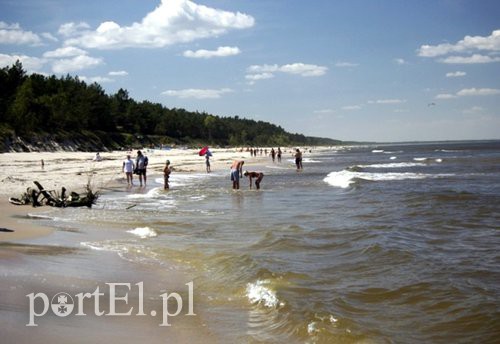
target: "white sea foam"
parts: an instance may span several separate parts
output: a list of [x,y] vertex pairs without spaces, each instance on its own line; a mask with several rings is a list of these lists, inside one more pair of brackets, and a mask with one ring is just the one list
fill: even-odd
[[353,183],[355,182],[355,179],[362,179],[372,181],[388,181],[412,179],[417,179],[436,178],[452,176],[455,174],[440,174],[432,175],[434,174],[414,173],[409,172],[401,173],[378,173],[360,172],[356,172],[344,170],[329,173],[323,180],[332,186],[343,188],[347,188]]
[[265,306],[270,308],[274,308],[278,306],[278,305],[282,305],[276,295],[276,292],[269,287],[270,281],[268,280],[258,280],[254,283],[247,283],[246,294],[250,302],[254,304],[261,304]]
[[115,242],[109,241],[106,241],[102,242],[81,242],[80,245],[97,251],[107,251],[121,253],[127,252],[129,250],[123,245],[118,244]]
[[[192,184],[200,180],[216,176],[218,174],[214,173],[171,173],[169,180],[169,187],[175,187],[182,186]],[[164,177],[160,178],[156,178],[155,183],[162,185],[164,184]]]
[[28,213],[27,216],[28,217],[32,219],[49,220],[56,221],[60,221],[63,219],[60,219],[60,218],[47,215],[40,214],[36,214]]
[[319,332],[319,331],[317,327],[317,323],[313,321],[314,322],[310,322],[307,327],[307,331],[309,335],[313,335],[315,333]]
[[434,160],[437,161],[435,162],[441,163],[443,160],[439,158]]
[[135,235],[141,238],[147,238],[156,237],[158,234],[155,230],[149,227],[138,227],[134,229],[127,231],[127,232]]
[[440,152],[450,153],[455,152],[460,152],[460,150],[453,150],[441,149],[437,149],[433,151]]
[[303,162],[306,163],[320,163],[321,161],[309,158],[303,158]]
[[373,152],[371,153],[382,153],[385,151],[383,150],[379,150],[375,149],[371,151]]
[[[302,161],[304,163],[320,163],[321,161],[309,158],[303,158]],[[295,164],[295,159],[287,159],[288,162]]]
[[359,167],[364,168],[400,168],[411,167],[422,166],[426,166],[426,164],[422,163],[402,162],[398,163],[383,163],[379,164],[363,165],[358,165]]
[[417,158],[413,158],[414,161],[425,161],[429,160],[429,158],[423,157],[419,157]]
[[392,156],[391,155],[390,160],[395,160],[398,158],[396,156]]
[[159,188],[153,188],[146,193],[142,193],[134,194],[127,195],[127,198],[132,199],[140,199],[157,198],[161,193],[161,189]]

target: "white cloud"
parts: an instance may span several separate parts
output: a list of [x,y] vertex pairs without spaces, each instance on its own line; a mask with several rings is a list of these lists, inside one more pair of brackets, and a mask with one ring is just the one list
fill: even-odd
[[433,46],[431,45],[422,45],[418,51],[418,55],[422,57],[434,57],[441,56],[453,53],[462,53],[476,50],[491,51],[500,51],[500,30],[496,30],[491,33],[491,35],[486,37],[478,36],[466,36],[461,40],[454,44],[446,43]]
[[58,38],[54,36],[50,33],[46,32],[42,33],[41,32],[41,36],[46,39],[54,42],[58,42]]
[[466,72],[460,71],[455,71],[457,72],[452,72],[446,73],[446,77],[461,77],[466,76]]
[[361,109],[363,108],[359,105],[348,105],[350,106],[346,106],[342,107],[342,110],[351,111],[356,111]]
[[369,104],[399,104],[407,102],[405,101],[407,100],[397,99],[382,99],[380,100],[372,101],[368,101]]
[[328,114],[336,112],[332,109],[327,108],[329,109],[325,109],[315,110],[314,113],[317,114]]
[[43,55],[44,57],[49,58],[61,58],[77,56],[82,55],[87,55],[87,52],[81,49],[74,47],[69,46],[67,47],[59,48],[55,50],[46,52]]
[[162,0],[160,5],[144,17],[140,22],[136,22],[129,26],[123,26],[111,21],[101,23],[96,30],[88,30],[84,27],[78,28],[77,24],[69,23],[60,29],[61,34],[72,35],[66,42],[67,45],[81,46],[85,48],[110,49],[119,49],[129,47],[155,48],[168,46],[173,44],[189,42],[199,39],[218,36],[232,29],[243,29],[252,27],[254,23],[254,18],[248,15],[237,12],[236,13],[212,8],[203,5],[199,5],[189,0]]
[[395,60],[394,58],[394,62],[399,65],[404,65],[408,63],[403,59],[401,58],[396,58]]
[[23,55],[15,55],[17,54],[12,55],[2,54],[0,52],[0,67],[11,67],[18,59],[22,64],[24,69],[29,72],[37,72],[43,67],[47,60],[34,57]]
[[103,60],[100,58],[96,58],[85,55],[79,55],[71,58],[55,60],[52,65],[52,70],[54,73],[63,74],[76,71],[94,67],[103,64]]
[[500,57],[491,57],[486,55],[474,54],[471,56],[450,56],[446,58],[440,60],[440,62],[450,64],[482,64],[487,63],[500,62]]
[[78,78],[82,81],[83,81],[89,84],[96,83],[107,83],[114,82],[114,80],[110,78],[98,76],[94,77],[79,76]]
[[69,37],[81,34],[82,32],[90,29],[90,25],[84,22],[77,23],[69,22],[71,23],[66,23],[61,25],[59,28],[58,33],[63,36],[68,37]]
[[181,98],[184,99],[188,98],[203,99],[218,99],[224,94],[229,93],[234,91],[226,87],[221,89],[194,89],[172,90],[168,90],[161,93],[164,95]]
[[338,62],[334,65],[337,67],[341,68],[356,67],[360,65],[356,63],[346,62]]
[[253,65],[248,67],[247,70],[248,73],[271,73],[275,72],[279,70],[279,66],[277,64],[271,65],[263,64],[265,65]]
[[466,109],[465,108],[462,112],[465,114],[470,114],[474,115],[475,114],[479,114],[483,113],[485,109],[479,106],[473,106],[473,107]]
[[327,67],[310,64],[297,63],[290,64],[284,65],[279,68],[279,71],[286,73],[293,74],[297,74],[302,76],[307,77],[321,76],[325,74],[328,69]]
[[457,96],[479,96],[496,95],[500,94],[500,89],[484,88],[471,88],[467,89],[463,89],[458,92],[457,91]]
[[275,76],[271,73],[261,73],[257,74],[249,74],[244,77],[248,80],[254,81],[268,79],[272,78]]
[[452,99],[457,98],[457,96],[452,94],[439,94],[435,96],[435,99],[441,100]]
[[305,77],[315,77],[324,75],[327,72],[328,68],[324,66],[320,66],[312,64],[296,63],[288,64],[280,66],[276,64],[272,65],[265,64],[263,65],[252,65],[247,68],[247,74],[245,78],[254,82],[258,80],[268,79],[274,77],[274,73],[280,72],[289,74],[298,75]]
[[484,88],[469,88],[467,89],[463,89],[459,91],[455,94],[440,94],[436,95],[435,99],[442,99],[440,100],[453,99],[458,97],[471,96],[483,96],[496,95],[500,94],[500,89]]
[[30,31],[25,31],[21,28],[19,24],[8,24],[0,20],[0,44],[5,44],[28,45],[37,45],[41,44],[41,40],[38,35]]
[[201,49],[196,51],[188,50],[183,53],[183,56],[190,58],[206,58],[206,59],[214,57],[224,57],[237,55],[241,53],[240,49],[237,47],[229,47],[225,46],[227,47],[219,47],[217,50],[213,51]]
[[108,75],[113,76],[127,76],[129,73],[125,71],[112,71],[108,73]]

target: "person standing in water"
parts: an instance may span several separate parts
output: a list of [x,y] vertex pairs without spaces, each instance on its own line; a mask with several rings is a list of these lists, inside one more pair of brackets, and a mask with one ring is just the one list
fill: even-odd
[[210,159],[210,153],[208,150],[205,154],[206,164],[206,169],[207,173],[210,173],[211,172]]
[[131,186],[133,185],[133,173],[135,165],[134,164],[133,160],[131,160],[131,156],[129,155],[127,155],[127,157],[123,164],[122,168],[124,173],[126,174],[127,184]]
[[146,170],[148,163],[148,158],[144,155],[143,155],[141,151],[138,151],[137,154],[136,163],[136,167],[137,173],[139,176],[140,186],[142,186],[143,185],[143,181],[144,179],[144,187],[146,184],[147,179],[146,174]]
[[295,157],[295,161],[297,169],[297,171],[298,171],[303,169],[302,162],[302,154],[298,148],[296,150]]
[[260,188],[260,184],[264,176],[265,175],[261,172],[253,172],[245,171],[244,174],[245,177],[246,175],[249,179],[250,185],[250,190],[252,187],[252,178],[256,178],[255,183],[256,189],[259,190]]
[[170,161],[168,160],[166,160],[166,164],[163,171],[164,173],[164,190],[170,189],[169,188],[169,178],[172,171],[171,167],[170,166]]
[[231,180],[233,185],[233,189],[239,189],[240,185],[239,184],[240,174],[242,177],[242,167],[244,163],[244,161],[240,160],[234,160],[232,164],[230,168],[231,168],[230,177],[231,175]]
[[278,163],[281,163],[281,160],[282,152],[280,148],[280,146],[277,151],[277,155]]

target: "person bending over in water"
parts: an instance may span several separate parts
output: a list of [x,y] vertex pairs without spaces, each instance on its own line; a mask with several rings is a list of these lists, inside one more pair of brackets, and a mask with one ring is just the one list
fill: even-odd
[[244,174],[245,177],[246,175],[249,179],[250,185],[250,190],[252,187],[252,178],[256,178],[255,183],[256,189],[260,189],[260,184],[264,176],[265,175],[261,172],[253,172],[245,171]]
[[230,172],[231,178],[232,183],[233,181],[233,189],[239,189],[239,182],[240,174],[242,177],[242,167],[244,163],[244,161],[240,160],[234,160],[232,164],[230,168],[231,168],[231,174]]
[[168,160],[166,160],[166,164],[163,171],[164,173],[164,190],[170,189],[169,188],[169,177],[172,171],[172,170],[170,166],[170,161]]

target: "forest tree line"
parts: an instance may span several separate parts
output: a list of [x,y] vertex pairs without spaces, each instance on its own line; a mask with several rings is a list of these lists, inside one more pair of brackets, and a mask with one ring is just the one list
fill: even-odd
[[301,134],[289,133],[279,126],[266,122],[234,117],[222,117],[202,112],[191,112],[184,109],[174,108],[170,109],[160,104],[147,101],[138,102],[131,98],[126,90],[120,89],[114,94],[108,96],[98,83],[89,84],[69,75],[64,77],[46,76],[39,74],[27,74],[19,61],[9,67],[5,67],[0,70],[0,134],[4,140],[6,135],[14,135],[27,139],[46,134],[64,133],[63,137],[80,136],[95,134],[101,138],[111,135],[114,145],[131,145],[139,139],[149,138],[148,142],[171,144],[205,144],[225,146],[278,146],[301,145],[337,145],[339,141],[325,138],[307,137]]

